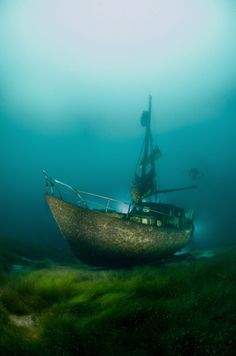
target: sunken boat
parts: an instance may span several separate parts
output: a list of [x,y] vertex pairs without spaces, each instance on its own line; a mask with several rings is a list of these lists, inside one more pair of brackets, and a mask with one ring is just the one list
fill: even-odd
[[[148,109],[142,112],[141,123],[145,131],[144,141],[136,168],[130,192],[130,202],[122,202],[113,198],[79,190],[59,180],[50,177],[44,172],[46,183],[46,199],[55,220],[62,234],[69,244],[75,256],[84,263],[95,266],[126,266],[156,262],[172,255],[183,248],[190,240],[193,234],[194,224],[191,210],[187,211],[181,208],[171,204],[162,203],[160,199],[161,194],[195,188],[195,186],[190,186],[172,189],[158,190],[156,162],[161,156],[159,147],[153,144],[151,129],[152,98],[150,95]],[[70,191],[70,196],[66,194]]]

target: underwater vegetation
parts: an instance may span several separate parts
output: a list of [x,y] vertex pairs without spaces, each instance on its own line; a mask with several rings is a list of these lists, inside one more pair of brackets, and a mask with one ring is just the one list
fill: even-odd
[[7,275],[1,268],[0,301],[0,345],[1,355],[136,355],[233,355],[236,345],[236,248],[228,250],[220,250],[212,257],[154,267],[139,267],[128,270],[90,270],[56,264],[33,271]]

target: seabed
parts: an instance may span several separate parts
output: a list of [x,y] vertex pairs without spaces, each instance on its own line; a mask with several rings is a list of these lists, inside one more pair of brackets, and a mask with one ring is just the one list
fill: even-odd
[[[1,256],[0,319],[0,345],[1,355],[143,355],[233,355],[236,347],[236,316],[234,311],[236,306],[236,247],[210,251],[195,251],[157,266],[138,267],[125,270],[104,270],[88,269],[78,264],[48,260],[40,265],[40,260],[19,256],[8,251]],[[18,264],[18,269],[11,267]]]

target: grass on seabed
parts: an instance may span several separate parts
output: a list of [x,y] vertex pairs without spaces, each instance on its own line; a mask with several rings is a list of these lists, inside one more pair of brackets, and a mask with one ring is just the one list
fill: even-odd
[[[232,249],[210,259],[196,261],[189,265],[181,265],[158,268],[154,267],[137,268],[127,271],[87,271],[76,269],[56,267],[17,275],[7,278],[0,277],[0,345],[1,355],[64,355],[94,355],[98,356],[111,355],[123,356],[176,355],[186,356],[213,355],[233,355],[236,347],[236,250]],[[29,316],[34,321],[30,324],[17,322]]]

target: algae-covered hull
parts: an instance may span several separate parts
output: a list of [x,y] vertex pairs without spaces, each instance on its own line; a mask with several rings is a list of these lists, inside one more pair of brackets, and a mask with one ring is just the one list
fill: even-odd
[[172,254],[179,250],[188,243],[191,238],[193,230],[191,226],[182,230],[167,228],[160,228],[153,226],[144,225],[121,218],[115,217],[111,214],[93,211],[64,201],[50,195],[46,195],[47,202],[58,225],[64,237],[70,245],[75,256],[87,264],[98,266],[122,266],[146,263],[156,261]]

